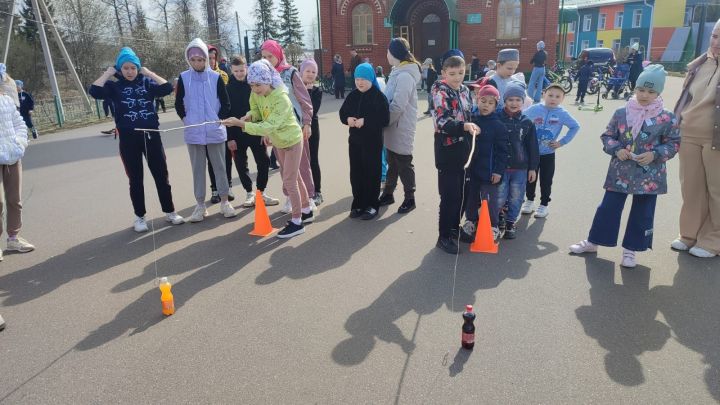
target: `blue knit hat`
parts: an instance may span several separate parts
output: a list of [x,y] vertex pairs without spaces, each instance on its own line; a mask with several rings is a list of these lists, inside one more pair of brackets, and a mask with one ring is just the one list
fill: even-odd
[[503,101],[505,101],[511,97],[518,97],[524,100],[526,92],[526,88],[525,83],[517,80],[510,80],[507,84],[503,96]]
[[131,48],[127,47],[123,47],[120,51],[116,59],[115,68],[116,70],[120,71],[123,64],[129,62],[135,64],[138,70],[142,69],[141,68],[141,63],[139,58]]
[[664,87],[667,73],[662,65],[657,64],[653,64],[647,66],[644,70],[638,77],[636,83],[636,87],[642,87],[647,89],[656,91],[659,95],[664,89]]
[[354,72],[354,76],[357,80],[357,78],[364,79],[371,82],[374,87],[380,89],[375,72],[372,65],[369,63],[362,63],[356,67]]
[[15,80],[16,85],[21,88],[25,87],[24,86],[24,85],[23,81],[19,80]]
[[463,52],[458,49],[450,49],[444,54],[443,55],[441,59],[441,63],[450,58],[450,57],[457,56],[463,59],[464,59],[464,55]]
[[410,52],[400,38],[393,38],[390,42],[388,48],[389,51],[392,56],[400,61],[404,61],[408,59]]

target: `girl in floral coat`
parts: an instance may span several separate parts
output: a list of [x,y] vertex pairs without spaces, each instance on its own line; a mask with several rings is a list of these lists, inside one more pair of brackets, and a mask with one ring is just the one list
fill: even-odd
[[603,199],[596,212],[588,238],[569,247],[572,253],[596,252],[598,246],[615,247],[617,243],[622,212],[627,196],[633,194],[633,201],[622,245],[624,249],[621,263],[622,267],[636,267],[635,253],[652,248],[654,214],[657,195],[667,193],[667,161],[675,156],[679,148],[680,137],[676,118],[673,113],[665,109],[660,95],[664,86],[666,73],[660,65],[649,65],[638,79],[635,94],[626,105],[616,111],[602,136],[604,151],[612,156],[604,187],[606,191]]

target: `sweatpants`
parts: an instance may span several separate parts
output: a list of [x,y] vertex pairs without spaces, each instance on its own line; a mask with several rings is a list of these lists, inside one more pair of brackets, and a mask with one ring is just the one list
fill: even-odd
[[[306,190],[309,196],[314,197],[315,191],[311,168],[310,167],[309,144],[309,140],[304,140],[302,148],[302,155],[299,164],[299,174],[305,184]],[[283,184],[283,193],[285,196],[289,196],[289,189],[288,191]],[[279,162],[280,160],[280,170],[282,175],[284,170],[282,167],[282,160],[277,156]]]
[[[231,151],[227,147],[227,142],[225,142],[225,169],[228,183],[229,187],[232,187],[232,155]],[[211,191],[217,191],[216,176],[215,177],[213,166],[210,159],[208,154],[207,156],[208,160],[207,159],[208,175],[209,173]]]
[[459,226],[462,207],[463,191],[465,180],[465,173],[463,169],[438,169],[438,187],[440,196],[439,215],[439,237],[457,237],[457,231]]
[[582,80],[578,82],[578,88],[576,97],[576,101],[584,102],[584,99],[587,93],[589,82],[588,80]]
[[492,227],[497,227],[500,210],[497,204],[498,185],[483,181],[476,177],[471,176],[466,188],[465,211],[465,215],[466,219],[477,224],[479,217],[479,208],[484,200],[487,200],[491,224]]
[[[633,199],[622,245],[626,249],[638,252],[652,248],[654,215],[657,195],[637,195],[632,195]],[[596,212],[588,238],[589,242],[597,245],[611,247],[617,246],[618,235],[621,222],[622,213],[628,194],[606,190],[604,197]]]
[[415,199],[414,195],[416,188],[414,167],[412,163],[413,155],[401,155],[386,148],[386,155],[388,163],[388,168],[385,185],[383,193],[389,195],[393,194],[397,185],[398,176],[403,183],[404,195],[405,199]]
[[[139,217],[144,217],[146,213],[144,197],[144,178],[143,155],[147,161],[147,165],[153,177],[163,212],[170,213],[175,211],[173,202],[165,153],[162,142],[160,133],[153,132],[127,131],[121,130],[119,136],[119,153],[129,180],[129,192],[135,215]],[[147,144],[147,154],[145,149]]]
[[224,141],[221,143],[204,145],[190,144],[187,145],[192,168],[194,193],[197,204],[204,204],[206,196],[206,177],[205,173],[206,161],[210,161],[214,168],[220,169],[214,172],[219,195],[223,197],[228,195],[229,185],[226,177],[224,173],[226,169],[224,155],[227,148]]
[[303,158],[303,142],[299,142],[292,146],[287,148],[275,148],[276,155],[281,167],[281,173],[283,181],[283,189],[286,189],[292,205],[292,219],[300,219],[302,215],[302,209],[309,208],[309,195],[302,178],[299,174],[300,165]]
[[711,140],[702,140],[683,137],[679,153],[681,190],[683,199],[679,222],[681,240],[688,246],[696,246],[712,253],[720,254],[720,170],[720,151],[712,149]]
[[6,229],[9,237],[16,237],[20,231],[22,224],[22,219],[21,215],[22,207],[21,196],[22,174],[22,166],[21,161],[11,165],[0,165],[0,182],[2,183],[4,194],[4,207],[3,206],[3,199],[0,197],[0,234],[2,233],[3,227],[3,218],[2,213],[4,208],[6,213],[7,217],[7,225]]
[[526,184],[526,199],[529,201],[535,201],[537,183],[539,182],[541,194],[540,203],[542,205],[547,206],[551,200],[550,196],[552,187],[553,179],[555,171],[555,153],[550,153],[552,154],[540,155],[539,164],[537,171],[538,175],[538,181]]
[[373,208],[377,210],[379,207],[379,200],[381,173],[381,160],[383,143],[381,136],[372,137],[368,136],[360,140],[354,139],[349,139],[349,149],[350,179],[353,198],[351,209],[358,209],[365,210],[369,208]]
[[319,122],[314,119],[311,126],[312,134],[308,141],[309,143],[310,169],[311,168],[312,177],[314,188],[314,193],[321,193],[321,172],[319,162],[319,147],[320,137]]
[[235,166],[238,172],[241,183],[246,192],[252,192],[252,180],[249,175],[249,171],[247,150],[250,149],[256,162],[257,172],[256,184],[259,191],[264,191],[267,185],[270,161],[267,152],[266,146],[259,144],[252,144],[239,141],[238,148],[235,152],[234,159]]

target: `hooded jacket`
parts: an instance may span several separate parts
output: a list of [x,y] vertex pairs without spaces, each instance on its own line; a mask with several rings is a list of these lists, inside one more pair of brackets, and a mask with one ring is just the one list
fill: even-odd
[[27,132],[27,128],[16,107],[12,98],[7,95],[0,95],[0,122],[4,123],[0,127],[0,165],[10,165],[14,164],[23,157],[26,148],[28,144]]
[[[229,76],[227,72],[220,68],[220,65],[216,59],[216,65],[213,69],[212,65],[210,68],[215,72],[218,73],[223,81],[223,83],[227,86],[229,82]],[[213,50],[216,52],[216,58],[219,54],[219,53],[218,49],[214,46],[212,45],[208,45],[208,62],[209,60],[209,52]]]
[[[175,107],[177,113],[186,125],[194,125],[206,122],[215,122],[196,127],[184,128],[184,138],[186,143],[204,145],[225,142],[227,138],[226,129],[221,123],[217,122],[230,116],[230,103],[225,86],[219,74],[211,70],[209,66],[208,49],[205,43],[201,39],[197,38],[189,43],[185,51],[185,57],[190,69],[181,73],[178,79]],[[187,56],[189,48],[199,48],[204,54],[206,62],[204,71],[198,72],[193,69]]]
[[244,132],[250,135],[269,137],[275,147],[282,149],[290,147],[302,141],[302,131],[293,113],[293,108],[285,88],[275,88],[268,96],[262,96],[252,92],[250,98],[250,110],[252,118],[252,122],[246,122]]
[[390,117],[388,126],[384,130],[384,144],[387,149],[401,155],[411,155],[413,151],[417,119],[417,85],[421,79],[421,71],[415,63],[404,63],[392,69],[384,92],[389,104]]
[[472,176],[478,178],[484,182],[491,182],[492,174],[496,174],[503,175],[507,166],[508,158],[508,140],[506,128],[500,120],[498,114],[494,112],[489,115],[485,116],[478,114],[474,116],[472,121],[480,127],[480,135],[475,137],[475,151],[471,163]]
[[349,117],[364,118],[364,124],[362,128],[357,128],[353,127],[349,129],[349,142],[355,144],[374,141],[382,142],[383,127],[387,126],[390,118],[388,101],[383,93],[376,86],[372,86],[364,93],[356,89],[349,93],[340,109],[339,114],[342,124],[347,125]]

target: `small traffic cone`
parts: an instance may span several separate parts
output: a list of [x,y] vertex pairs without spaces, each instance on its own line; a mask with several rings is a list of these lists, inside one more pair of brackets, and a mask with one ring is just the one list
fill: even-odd
[[255,222],[254,229],[249,234],[251,235],[264,237],[274,233],[278,229],[273,228],[265,205],[262,193],[260,190],[256,190],[255,199]]
[[479,220],[476,233],[475,239],[470,248],[470,252],[498,254],[498,244],[494,241],[487,200],[483,200],[480,210]]

